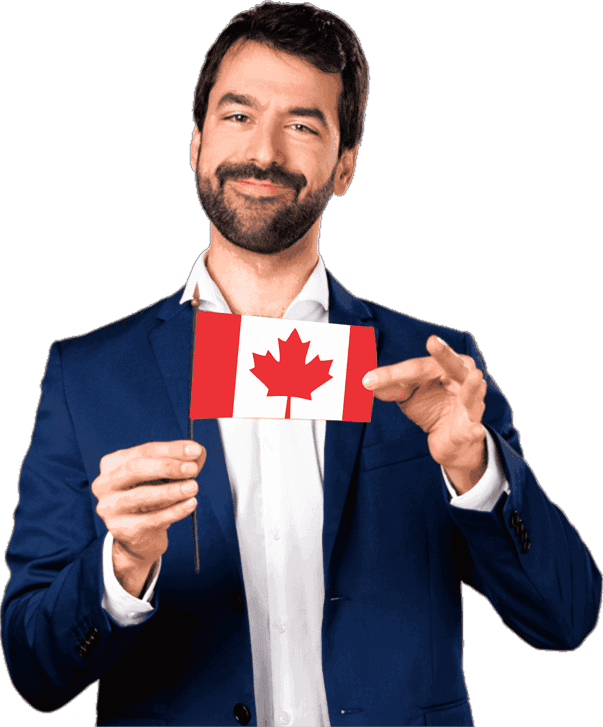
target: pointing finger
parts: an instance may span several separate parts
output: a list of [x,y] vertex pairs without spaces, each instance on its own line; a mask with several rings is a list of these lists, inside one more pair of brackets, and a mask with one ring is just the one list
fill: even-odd
[[404,400],[410,397],[418,385],[434,378],[437,374],[437,365],[428,357],[417,359],[410,359],[396,364],[379,367],[367,373],[362,381],[365,388],[373,391],[377,397],[385,401]]
[[433,335],[427,340],[426,348],[431,355],[440,365],[447,375],[457,382],[462,384],[465,380],[469,372],[470,368],[466,365],[461,357],[447,344],[439,337]]

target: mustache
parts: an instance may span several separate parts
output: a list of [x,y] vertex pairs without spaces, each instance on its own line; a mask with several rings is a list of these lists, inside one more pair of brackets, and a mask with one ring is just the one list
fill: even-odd
[[290,172],[282,167],[274,164],[263,170],[254,164],[250,163],[248,164],[234,165],[221,164],[216,171],[216,175],[222,188],[227,179],[238,180],[236,179],[254,178],[260,181],[264,181],[271,182],[276,185],[280,185],[293,188],[297,194],[307,185],[307,178],[302,174],[297,174]]

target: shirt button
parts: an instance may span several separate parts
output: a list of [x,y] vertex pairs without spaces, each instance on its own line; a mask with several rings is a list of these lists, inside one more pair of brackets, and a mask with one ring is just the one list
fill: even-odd
[[280,633],[284,633],[286,630],[286,623],[283,621],[281,621],[276,624],[276,630]]
[[280,539],[280,533],[278,529],[279,528],[275,528],[272,533],[274,541]]
[[280,715],[279,720],[279,724],[284,725],[288,725],[291,721],[291,716],[289,712],[283,711]]

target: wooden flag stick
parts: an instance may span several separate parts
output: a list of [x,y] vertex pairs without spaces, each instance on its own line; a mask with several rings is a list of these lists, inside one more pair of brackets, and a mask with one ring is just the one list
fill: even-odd
[[[193,370],[194,362],[196,323],[197,313],[200,303],[198,283],[195,288],[193,299],[191,301],[191,305],[193,309],[192,326],[192,338],[191,361],[190,381],[189,404],[189,431],[188,435],[189,439],[193,441],[193,420],[190,415],[190,393],[192,393]],[[191,513],[193,533],[193,542],[195,562],[195,573],[200,574],[200,563],[198,537],[197,515],[196,509]]]

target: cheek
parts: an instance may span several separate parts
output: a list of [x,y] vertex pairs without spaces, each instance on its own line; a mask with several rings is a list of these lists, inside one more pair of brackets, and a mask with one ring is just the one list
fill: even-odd
[[326,167],[323,159],[320,163],[308,168],[305,172],[308,184],[304,192],[304,198],[307,193],[315,193],[322,189],[329,181],[332,169]]
[[215,155],[207,153],[202,147],[200,152],[197,170],[197,174],[200,178],[205,180],[209,179],[215,188],[217,185],[215,174],[216,169],[219,165],[221,163],[215,159]]
[[204,141],[201,145],[199,160],[199,172],[202,177],[211,179],[213,187],[217,187],[218,183],[215,174],[217,168],[223,164],[237,164],[241,163],[241,155],[240,151],[235,144],[221,136],[209,133],[204,136]]

